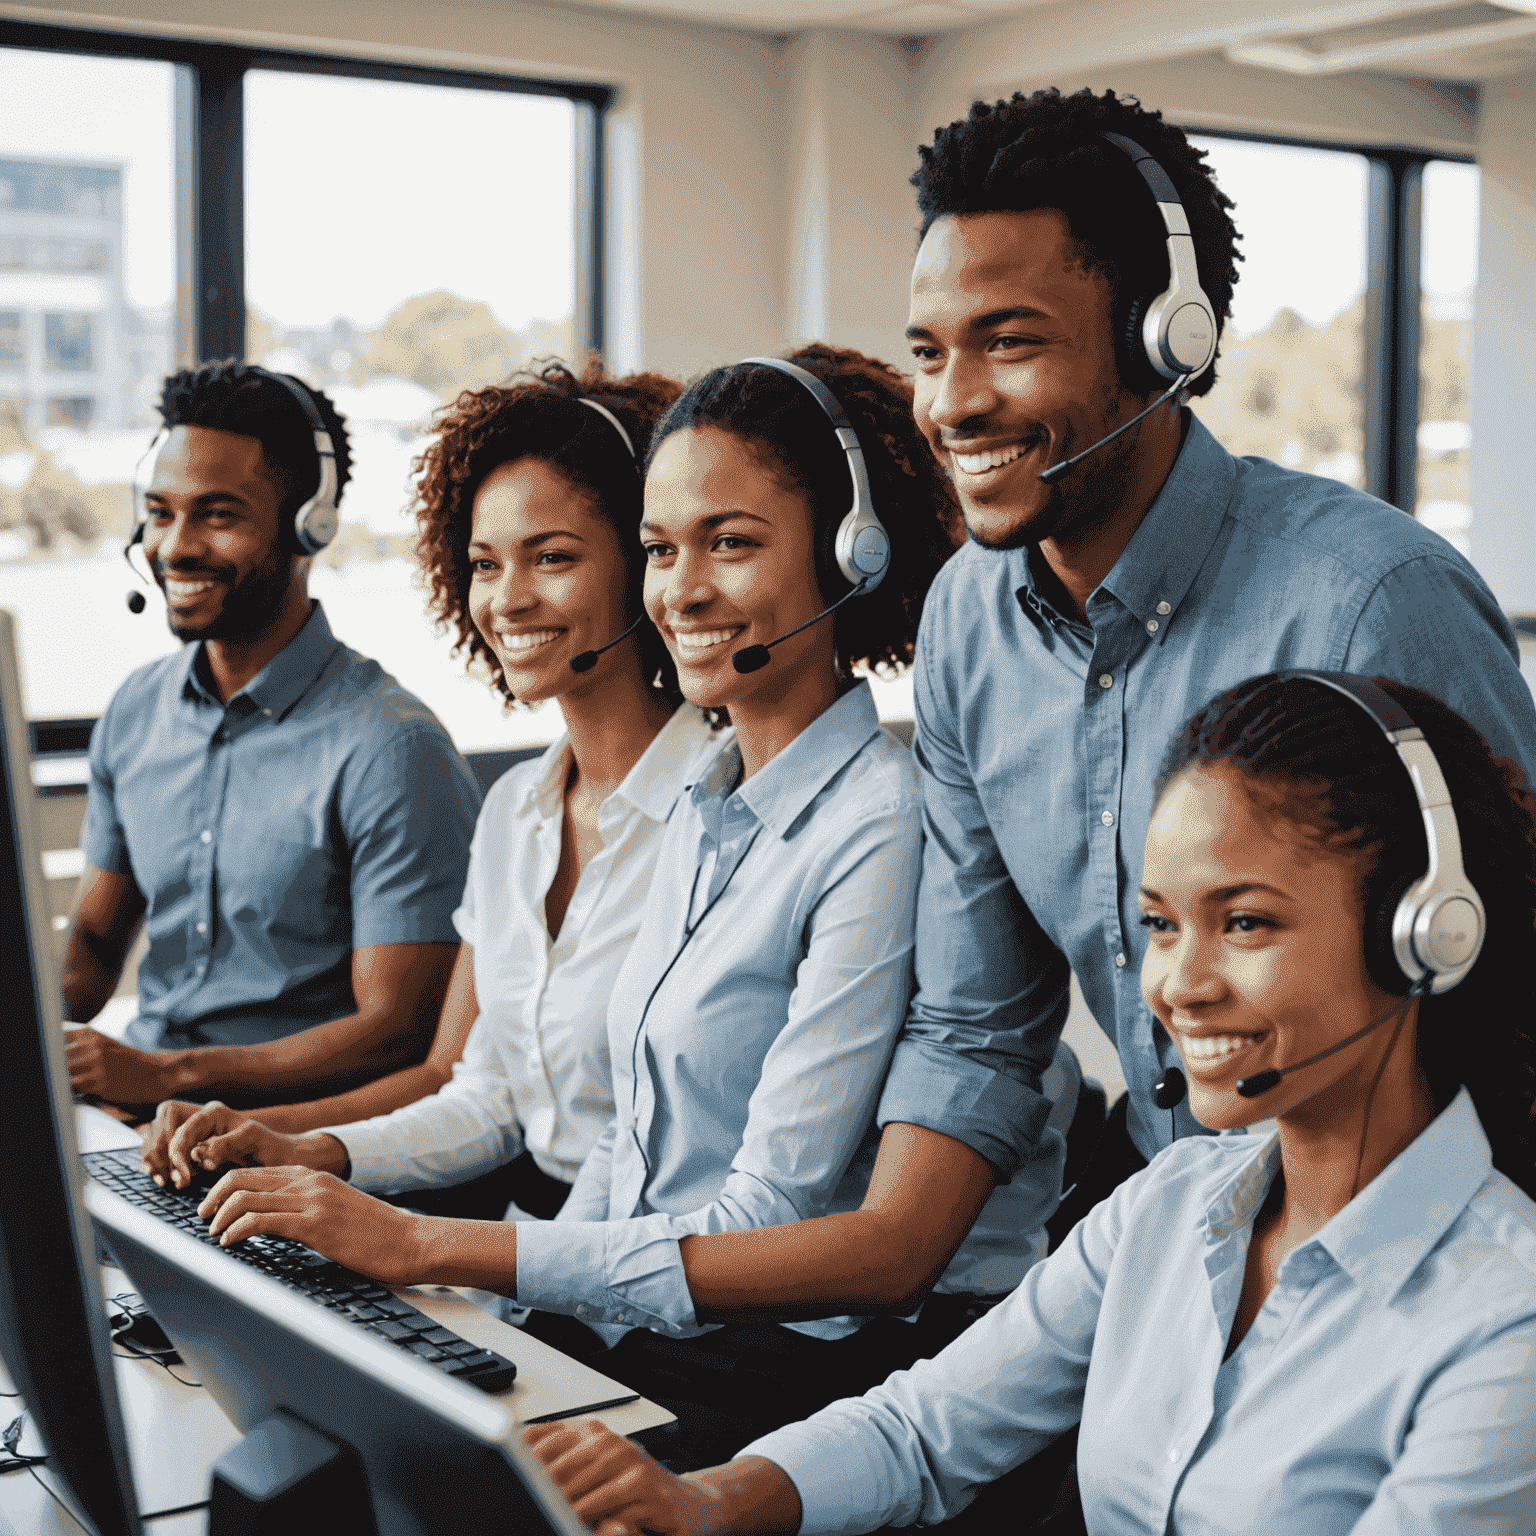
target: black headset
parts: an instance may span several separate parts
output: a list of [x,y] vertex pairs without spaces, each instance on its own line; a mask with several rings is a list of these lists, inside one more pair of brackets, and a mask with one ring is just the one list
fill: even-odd
[[1161,294],[1140,296],[1130,303],[1115,341],[1129,378],[1140,373],[1143,362],[1163,381],[1189,381],[1205,371],[1215,358],[1218,329],[1215,311],[1200,283],[1196,253],[1186,212],[1176,188],[1159,162],[1139,144],[1121,134],[1105,132],[1100,139],[1127,156],[1154,198],[1165,231],[1170,274],[1168,287]]
[[[300,379],[250,364],[246,371],[284,387],[302,409],[312,431],[319,478],[313,494],[294,512],[293,536],[302,554],[313,556],[334,540],[339,527],[337,467],[333,443],[312,392]],[[136,527],[125,548],[125,557],[142,541],[148,514],[145,502],[148,473],[152,473],[155,455],[170,429],[162,426],[146,452],[134,477]]]

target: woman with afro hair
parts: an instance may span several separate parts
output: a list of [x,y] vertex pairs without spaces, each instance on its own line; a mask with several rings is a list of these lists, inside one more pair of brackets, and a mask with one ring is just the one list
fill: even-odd
[[609,992],[642,917],[663,828],[678,796],[723,740],[698,709],[681,701],[672,660],[640,610],[645,567],[639,540],[643,457],[657,421],[680,387],[657,373],[610,380],[594,360],[579,379],[558,363],[461,396],[440,415],[421,462],[416,508],[433,612],[510,705],[555,700],[565,731],[537,760],[516,765],[490,789],[477,823],[464,895],[454,920],[463,942],[428,1059],[332,1098],[235,1115],[222,1106],[164,1105],[154,1154],[182,1184],[196,1162],[313,1166],[345,1173],[354,1186],[432,1209],[498,1218],[510,1202],[536,1218],[552,1218],[613,1112],[604,1018]]

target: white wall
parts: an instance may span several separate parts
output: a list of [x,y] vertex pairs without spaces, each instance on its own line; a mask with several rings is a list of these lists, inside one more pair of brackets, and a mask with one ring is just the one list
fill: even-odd
[[1492,82],[1484,88],[1477,155],[1481,174],[1480,269],[1476,301],[1472,379],[1472,556],[1506,611],[1536,615],[1536,148],[1536,75]]

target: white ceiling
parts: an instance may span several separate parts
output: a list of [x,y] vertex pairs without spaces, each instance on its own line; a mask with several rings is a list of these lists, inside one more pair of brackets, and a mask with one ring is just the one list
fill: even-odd
[[[1037,32],[1056,46],[1072,34],[1087,60],[1101,47],[1106,60],[1124,61],[1128,52],[1159,58],[1219,51],[1241,65],[1296,74],[1329,74],[1360,70],[1450,80],[1473,81],[1536,70],[1536,0],[1133,0],[927,0],[927,4],[872,0],[568,0],[589,10],[630,12],[771,33],[790,33],[817,28],[844,28],[900,36],[924,36],[991,25],[1005,42],[1015,46]],[[1144,49],[1128,50],[1124,44],[1132,33],[1147,39]]]

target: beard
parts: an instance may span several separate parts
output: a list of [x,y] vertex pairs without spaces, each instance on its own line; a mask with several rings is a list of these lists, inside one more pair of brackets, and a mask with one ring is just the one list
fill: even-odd
[[[969,540],[990,551],[1001,552],[1037,545],[1048,539],[1069,544],[1097,530],[1115,515],[1134,476],[1134,461],[1141,435],[1136,428],[1097,451],[1060,481],[1048,487],[1046,504],[1001,533],[986,536],[966,521]],[[1065,458],[1073,456],[1073,446],[1068,444]]]
[[[257,638],[272,621],[280,606],[291,579],[289,558],[278,542],[258,565],[237,581],[235,571],[228,567],[175,568],[173,574],[181,578],[207,577],[230,584],[220,612],[210,621],[200,626],[177,624],[168,611],[167,620],[170,631],[180,641],[248,641]],[[164,592],[165,578],[157,564],[154,570],[155,580]]]

